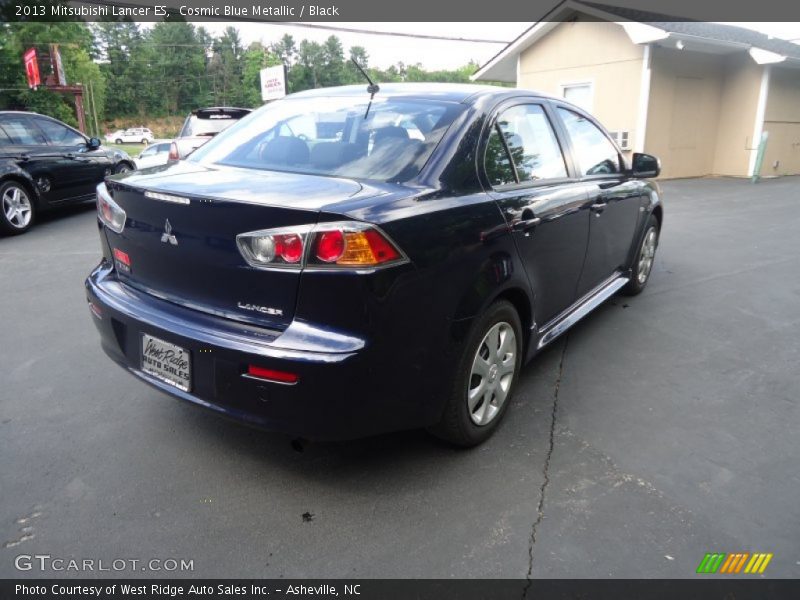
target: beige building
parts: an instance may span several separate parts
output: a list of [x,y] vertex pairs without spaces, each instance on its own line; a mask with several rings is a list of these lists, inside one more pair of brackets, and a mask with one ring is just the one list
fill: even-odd
[[741,28],[711,23],[667,21],[668,17],[599,4],[569,1],[545,20],[534,25],[482,67],[474,76],[475,80],[515,82],[518,87],[545,92],[562,97],[591,111],[612,133],[626,153],[645,151],[661,158],[664,177],[688,177],[710,175],[750,176],[755,172],[758,147],[764,131],[768,134],[760,176],[800,174],[800,45]]

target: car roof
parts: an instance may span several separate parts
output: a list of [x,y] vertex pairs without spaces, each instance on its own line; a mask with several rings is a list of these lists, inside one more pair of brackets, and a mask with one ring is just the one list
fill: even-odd
[[[377,94],[381,96],[418,98],[423,99],[435,99],[452,102],[469,103],[488,96],[499,98],[524,95],[553,98],[551,95],[529,90],[488,85],[451,83],[440,83],[417,82],[413,83],[393,83],[379,84],[380,90]],[[353,85],[314,89],[300,92],[289,95],[287,99],[297,98],[367,96],[366,84]]]
[[54,117],[47,115],[31,111],[18,111],[0,110],[0,116],[7,115],[24,115],[35,116],[51,120],[71,129],[76,132],[86,137],[90,137],[88,135],[83,133],[75,127],[72,126]]
[[61,122],[57,119],[48,115],[43,114],[31,111],[18,111],[4,110],[0,110],[0,115],[10,114],[11,115],[26,115],[37,116],[46,118]]

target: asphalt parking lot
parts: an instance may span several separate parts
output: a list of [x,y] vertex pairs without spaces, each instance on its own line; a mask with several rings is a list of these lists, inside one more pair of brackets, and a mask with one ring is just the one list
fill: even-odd
[[[92,206],[62,211],[19,238],[0,238],[0,458],[0,577],[89,576],[93,573],[19,572],[13,560],[22,553],[68,558],[192,559],[195,571],[172,575],[203,577],[628,577],[691,577],[706,552],[774,552],[764,577],[800,577],[800,407],[800,234],[800,177],[760,182],[716,179],[665,182],[665,225],[650,286],[637,298],[614,297],[526,368],[513,405],[497,435],[477,450],[457,451],[417,431],[346,443],[297,445],[287,437],[249,429],[172,399],[138,382],[104,357],[83,295],[83,280],[100,255]],[[159,576],[167,574],[124,571],[121,576]]]

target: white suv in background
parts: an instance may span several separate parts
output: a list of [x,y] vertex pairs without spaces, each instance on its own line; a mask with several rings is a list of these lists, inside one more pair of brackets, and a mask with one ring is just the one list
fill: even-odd
[[192,111],[187,117],[179,134],[172,144],[169,156],[170,161],[181,160],[196,149],[204,144],[214,136],[251,112],[250,108],[226,107],[208,107]]
[[127,143],[136,143],[147,144],[152,143],[154,136],[150,129],[142,127],[135,128],[129,128],[125,130],[119,130],[111,134],[107,134],[106,137],[107,141],[118,144]]

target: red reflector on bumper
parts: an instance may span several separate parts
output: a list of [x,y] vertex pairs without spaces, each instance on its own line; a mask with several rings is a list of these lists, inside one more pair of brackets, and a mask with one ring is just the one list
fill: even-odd
[[297,374],[259,367],[254,365],[249,365],[248,368],[247,374],[252,377],[284,383],[296,383],[299,378]]
[[130,256],[125,252],[115,248],[113,251],[114,258],[119,261],[126,266],[129,267],[131,266]]
[[103,314],[102,310],[99,306],[94,303],[90,301],[88,301],[89,306],[90,310],[95,317],[99,319],[103,319]]

